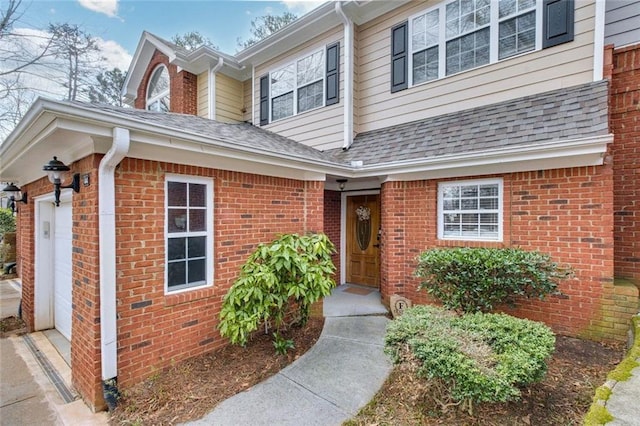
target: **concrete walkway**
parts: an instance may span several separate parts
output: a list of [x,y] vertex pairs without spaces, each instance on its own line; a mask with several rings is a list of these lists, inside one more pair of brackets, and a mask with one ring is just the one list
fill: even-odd
[[259,384],[222,402],[210,413],[201,419],[187,424],[194,425],[238,426],[247,425],[316,425],[321,426],[338,425],[353,416],[370,401],[385,381],[393,366],[383,352],[384,337],[388,318],[379,315],[388,312],[380,303],[379,293],[363,287],[344,285],[335,289],[332,295],[324,300],[325,325],[319,340],[306,354],[274,376]]
[[[67,363],[43,333],[38,332],[23,336],[14,336],[0,339],[0,425],[107,425],[109,420],[108,413],[92,413],[88,406],[79,398],[67,403],[50,377],[57,377],[66,388],[71,388],[71,370]],[[0,282],[0,317],[17,316],[20,297],[20,280],[6,280]],[[30,349],[29,344],[36,352]],[[72,400],[75,395],[70,395]]]
[[[615,419],[607,424],[609,426],[640,426],[640,366],[635,368],[631,372],[631,376],[628,380],[616,382],[607,383],[612,392],[605,404],[606,408]],[[631,343],[637,352],[640,348],[640,314],[639,312],[637,326]],[[640,356],[635,359],[640,365]]]

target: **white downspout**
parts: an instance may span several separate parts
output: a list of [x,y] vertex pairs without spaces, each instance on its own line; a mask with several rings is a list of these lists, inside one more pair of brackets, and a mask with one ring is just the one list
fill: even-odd
[[99,225],[100,303],[101,350],[102,378],[103,382],[117,378],[117,354],[116,291],[116,253],[115,218],[115,168],[129,151],[130,141],[129,130],[115,127],[113,131],[113,142],[111,147],[100,162],[98,170]]
[[604,63],[604,49],[605,27],[605,19],[606,9],[605,0],[596,0],[594,39],[594,58],[593,81],[599,81],[603,79]]
[[251,90],[251,124],[255,126],[255,67],[252,63],[252,65]]
[[354,131],[353,104],[353,87],[354,81],[353,72],[354,50],[353,46],[354,40],[354,25],[351,19],[347,17],[342,8],[342,2],[339,1],[335,3],[335,9],[337,14],[341,19],[344,25],[344,116],[344,129],[343,150],[349,149],[352,143]]
[[209,69],[208,96],[208,101],[209,119],[214,120],[216,119],[216,98],[215,100],[216,92],[215,88],[216,82],[216,78],[215,74],[222,68],[224,61],[222,57],[219,57],[217,63],[214,67]]

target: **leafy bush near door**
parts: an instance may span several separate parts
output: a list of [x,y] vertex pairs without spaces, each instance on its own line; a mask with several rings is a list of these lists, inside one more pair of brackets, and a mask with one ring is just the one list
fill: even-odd
[[559,281],[572,275],[571,269],[559,267],[548,254],[514,248],[437,248],[422,252],[418,258],[418,264],[415,274],[422,279],[420,287],[442,302],[445,308],[461,312],[490,312],[499,304],[514,306],[519,297],[532,298],[543,298],[556,290]]
[[432,382],[431,388],[444,411],[451,405],[461,405],[471,412],[474,403],[511,401],[520,398],[520,387],[539,381],[543,378],[546,371],[546,360],[554,351],[555,337],[551,330],[544,324],[507,315],[478,313],[459,315],[441,308],[430,306],[415,306],[388,325],[385,341],[385,351],[395,362],[413,365],[418,377]]
[[336,251],[334,245],[325,234],[313,234],[302,236],[295,234],[286,234],[268,244],[260,244],[242,267],[240,276],[224,298],[219,327],[221,335],[228,338],[235,344],[245,345],[251,333],[263,324],[266,330],[271,324],[275,328],[274,339],[274,346],[279,353],[283,353],[293,346],[290,342],[282,340],[278,332],[285,324],[286,314],[293,312],[297,314],[294,322],[305,324],[308,319],[311,305],[329,294],[336,284],[332,277],[335,269],[330,256]]

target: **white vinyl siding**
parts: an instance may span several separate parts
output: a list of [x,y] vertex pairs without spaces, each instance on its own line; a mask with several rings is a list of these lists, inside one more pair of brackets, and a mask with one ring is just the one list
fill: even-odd
[[215,92],[216,96],[216,120],[221,122],[230,123],[236,123],[244,120],[242,110],[244,106],[243,93],[243,83],[219,72],[215,75],[216,88]]
[[503,183],[501,179],[464,181],[440,183],[438,187],[438,239],[495,241],[502,241],[502,218],[503,214],[502,201]]
[[209,77],[208,79],[209,71],[201,73],[197,77],[197,112],[198,116],[205,118],[209,118]]
[[432,2],[411,2],[383,16],[358,27],[358,68],[356,97],[358,101],[358,132],[364,132],[504,101],[586,83],[593,81],[594,25],[595,5],[593,0],[575,2],[575,41],[550,48],[531,51],[513,56],[490,64],[418,85],[390,95],[390,28],[396,24],[429,11],[440,4]]
[[610,44],[614,44],[616,48],[630,45],[640,43],[640,0],[606,0],[605,29],[605,45]]
[[302,44],[286,54],[280,55],[267,62],[256,67],[253,91],[254,100],[253,104],[255,125],[259,125],[260,115],[259,89],[260,81],[260,76],[264,76],[272,70],[279,69],[297,59],[322,49],[326,49],[326,46],[339,41],[341,46],[340,53],[340,62],[339,91],[340,103],[307,111],[303,113],[278,120],[262,127],[268,130],[321,150],[340,148],[343,142],[344,69],[344,49],[342,25],[339,25],[308,42]]
[[165,183],[165,292],[170,293],[213,285],[213,183],[211,179],[173,175],[167,175]]

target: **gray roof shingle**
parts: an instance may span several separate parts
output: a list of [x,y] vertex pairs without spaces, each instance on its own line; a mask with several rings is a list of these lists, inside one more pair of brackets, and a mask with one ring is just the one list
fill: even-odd
[[211,139],[220,141],[243,150],[258,150],[267,153],[284,154],[296,157],[327,162],[331,162],[332,158],[327,154],[293,140],[247,123],[224,123],[196,116],[184,114],[158,112],[100,104],[94,104],[75,101],[65,103],[127,119],[131,119],[151,125],[184,132],[187,140],[189,134]]
[[172,113],[162,113],[136,109],[76,102],[65,102],[68,104],[184,133],[187,140],[189,134],[209,139],[213,145],[216,140],[243,150],[258,151],[336,164],[346,165],[353,161],[363,161],[364,166],[409,160],[430,159],[454,153],[460,154],[478,152],[507,147],[523,146],[543,142],[574,139],[608,134],[608,82],[600,81],[457,112],[358,134],[349,150],[336,149],[323,152],[285,137],[247,123],[232,124],[219,122],[191,115]]
[[567,140],[608,134],[608,81],[600,81],[457,112],[358,134],[349,150],[333,150],[329,152],[337,162],[363,161],[364,166],[408,160],[434,158],[449,154],[471,153],[506,147],[513,147],[551,141]]

